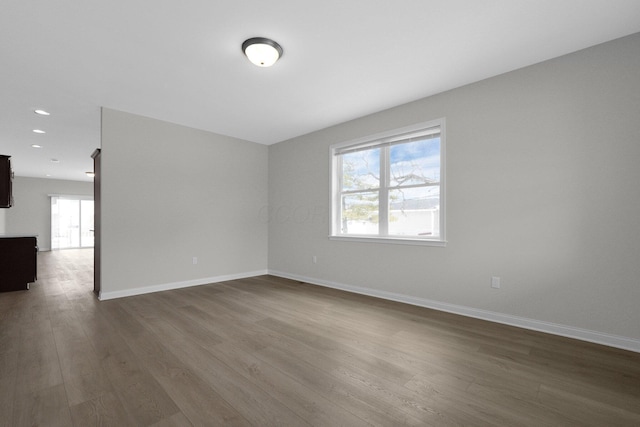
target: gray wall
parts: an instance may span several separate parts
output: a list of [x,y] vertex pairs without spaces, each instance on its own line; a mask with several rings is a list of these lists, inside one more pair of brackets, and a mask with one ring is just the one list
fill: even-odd
[[[524,319],[639,340],[640,326],[640,190],[640,119],[640,34],[624,38],[274,145],[269,150],[269,270],[274,273],[343,288],[353,287],[377,295],[401,296]],[[447,118],[447,246],[443,248],[329,241],[329,145],[440,117]],[[502,278],[502,290],[489,287],[492,274]]]
[[[108,109],[102,109],[102,126],[101,188],[102,196],[102,297],[107,298],[208,282],[222,278],[265,273],[267,266],[267,223],[259,213],[267,204],[268,150],[266,146]],[[192,257],[198,257],[198,265],[192,263]]]
[[5,232],[9,234],[18,233],[33,233],[38,235],[38,245],[41,251],[51,250],[51,209],[50,194],[56,194],[86,196],[93,196],[93,182],[87,182],[21,177],[15,177],[13,181],[13,189],[14,205],[5,211]]

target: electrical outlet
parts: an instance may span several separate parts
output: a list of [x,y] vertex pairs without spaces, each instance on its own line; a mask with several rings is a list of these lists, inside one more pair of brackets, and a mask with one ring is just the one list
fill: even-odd
[[198,259],[197,257],[193,257],[192,260],[193,265],[197,265],[198,263]]
[[500,277],[496,276],[492,276],[491,281],[491,287],[496,289],[500,289],[501,287],[501,281]]
[[317,262],[317,257],[315,254],[312,258],[313,263],[316,264]]

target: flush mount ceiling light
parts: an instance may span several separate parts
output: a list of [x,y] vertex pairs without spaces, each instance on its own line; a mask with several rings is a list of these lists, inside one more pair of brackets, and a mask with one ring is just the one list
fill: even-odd
[[44,110],[40,109],[36,109],[34,112],[39,115],[49,116],[50,114],[50,113]]
[[268,67],[273,65],[283,54],[283,49],[278,43],[270,39],[261,37],[247,39],[242,45],[242,50],[249,60],[254,64],[261,67]]
[[38,129],[34,129],[33,132],[39,134],[45,134],[46,132],[42,130]]

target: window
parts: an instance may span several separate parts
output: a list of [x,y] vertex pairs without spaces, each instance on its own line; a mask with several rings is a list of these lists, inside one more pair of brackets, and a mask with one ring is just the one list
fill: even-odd
[[444,118],[354,141],[331,145],[332,186],[332,207],[331,238],[337,239],[418,244],[444,245]]

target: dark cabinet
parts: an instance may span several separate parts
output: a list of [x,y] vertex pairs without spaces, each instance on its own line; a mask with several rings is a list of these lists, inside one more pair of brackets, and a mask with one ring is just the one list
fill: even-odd
[[10,160],[10,156],[0,155],[0,208],[9,208],[13,205],[12,192],[12,173]]
[[29,283],[37,281],[37,240],[33,235],[28,237],[0,237],[0,292],[23,290],[29,289]]

